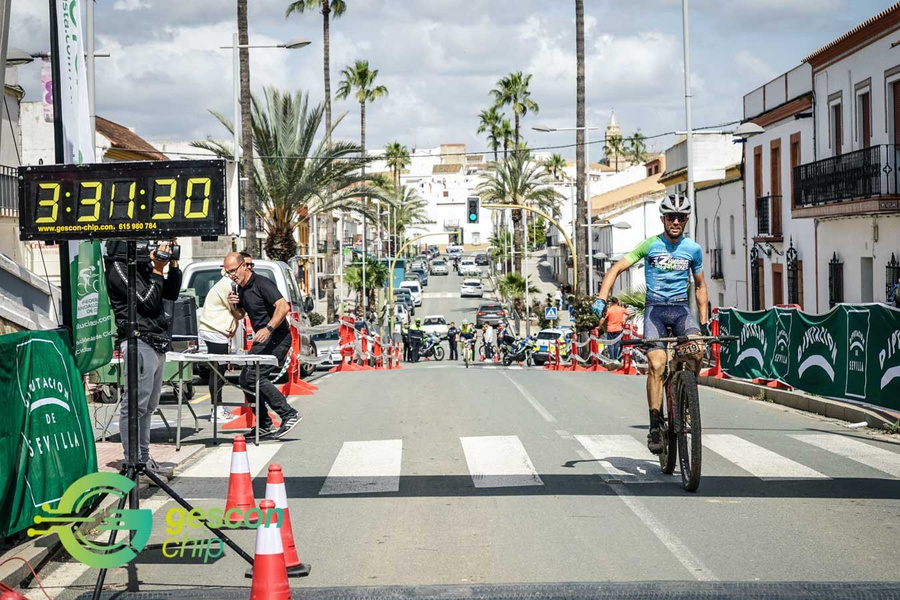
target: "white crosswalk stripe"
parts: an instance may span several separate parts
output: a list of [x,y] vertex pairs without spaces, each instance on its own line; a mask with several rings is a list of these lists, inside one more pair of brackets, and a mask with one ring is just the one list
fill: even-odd
[[828,477],[808,467],[732,434],[703,434],[702,439],[705,447],[753,475],[763,480],[782,479],[828,479]]
[[606,480],[616,480],[626,483],[672,481],[672,477],[660,472],[658,460],[648,450],[645,444],[630,435],[576,435],[575,438],[599,464],[607,473]]
[[398,492],[399,488],[402,454],[402,440],[378,440],[376,441],[350,441],[344,443],[319,493],[321,495]]
[[425,299],[441,299],[458,298],[460,293],[456,292],[423,292],[422,296],[424,300]]
[[887,473],[900,479],[900,453],[889,451],[859,440],[835,434],[795,434],[790,437],[865,465],[877,470]]
[[488,488],[530,486],[542,486],[543,483],[533,465],[522,443],[517,436],[485,436],[481,437],[461,437],[460,439],[475,488]]

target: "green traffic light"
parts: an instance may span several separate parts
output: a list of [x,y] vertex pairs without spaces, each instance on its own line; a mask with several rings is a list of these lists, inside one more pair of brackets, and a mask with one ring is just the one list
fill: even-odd
[[469,219],[471,222],[475,222],[477,219],[477,215],[469,213]]

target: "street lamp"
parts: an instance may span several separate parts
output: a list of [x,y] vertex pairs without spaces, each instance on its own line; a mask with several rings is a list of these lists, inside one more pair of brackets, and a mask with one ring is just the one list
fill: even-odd
[[6,62],[6,67],[21,66],[33,62],[35,57],[19,48],[10,46],[7,51]]
[[[221,46],[220,49],[231,49],[233,53],[233,93],[234,113],[233,134],[235,171],[231,186],[231,193],[239,209],[235,211],[235,220],[230,224],[229,229],[233,227],[235,232],[240,236],[240,223],[238,215],[240,206],[239,183],[239,160],[242,153],[240,147],[241,114],[240,99],[240,74],[239,49],[270,49],[274,48],[283,49],[296,49],[308,46],[311,42],[301,37],[294,38],[286,43],[270,45],[261,45],[239,44],[239,35],[236,31],[233,35],[233,42],[231,46]],[[245,219],[250,218],[256,218],[256,215],[245,215]]]
[[588,245],[589,265],[588,280],[589,290],[588,294],[591,295],[594,293],[594,267],[593,262],[594,258],[593,247],[593,233],[590,228],[597,228],[601,229],[608,228],[614,228],[622,230],[626,230],[631,228],[631,224],[624,222],[612,223],[608,221],[602,223],[596,223],[590,222],[586,224],[581,224],[582,227],[588,228]]
[[[590,224],[591,200],[590,188],[591,178],[590,150],[589,131],[594,130],[599,130],[599,127],[586,126],[578,127],[561,127],[533,126],[532,130],[545,133],[567,131],[576,131],[583,130],[585,134],[585,159],[586,165],[585,202],[587,213],[586,219]],[[572,227],[573,237],[577,237],[577,229],[576,224],[578,220],[578,216],[573,212]],[[592,267],[589,271],[589,280],[592,285]],[[572,262],[576,273],[578,268],[577,263]]]

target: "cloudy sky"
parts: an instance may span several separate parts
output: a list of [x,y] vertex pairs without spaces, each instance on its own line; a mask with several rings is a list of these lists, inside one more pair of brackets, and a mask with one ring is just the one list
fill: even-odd
[[[377,147],[396,140],[412,148],[432,147],[442,143],[466,143],[471,152],[488,147],[476,134],[479,111],[490,104],[489,92],[499,77],[517,69],[533,74],[532,90],[541,112],[523,120],[532,147],[574,142],[573,133],[542,134],[530,131],[530,125],[574,126],[575,114],[574,0],[347,0],[348,10],[331,28],[332,90],[337,88],[341,69],[358,59],[367,59],[390,94],[367,109],[368,146]],[[97,114],[132,128],[148,140],[193,140],[225,135],[207,109],[233,114],[231,52],[218,47],[229,45],[236,27],[235,0],[96,0],[96,48],[113,56],[97,59]],[[743,95],[799,63],[804,56],[891,5],[884,0],[691,0],[691,59],[695,127],[740,120]],[[684,128],[681,0],[585,0],[587,120],[589,125],[606,125],[613,109],[626,136],[639,128],[647,136]],[[251,50],[251,80],[254,91],[266,86],[307,91],[315,102],[323,99],[321,13],[283,17],[288,0],[250,0],[251,44],[272,44],[302,35],[313,42],[303,50]],[[31,52],[49,50],[48,0],[12,0],[11,44]],[[359,105],[350,99],[334,103],[336,115],[347,113],[337,132],[339,137],[359,139]],[[39,100],[40,66],[37,62],[19,69],[27,100]],[[654,149],[665,150],[672,137],[652,141]],[[560,153],[574,158],[573,148]]]

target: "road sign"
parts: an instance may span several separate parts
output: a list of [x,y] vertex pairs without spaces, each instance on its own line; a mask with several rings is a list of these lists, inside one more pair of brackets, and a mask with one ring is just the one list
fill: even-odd
[[557,308],[555,307],[545,307],[545,314],[544,318],[547,320],[554,320],[554,321],[558,319]]

